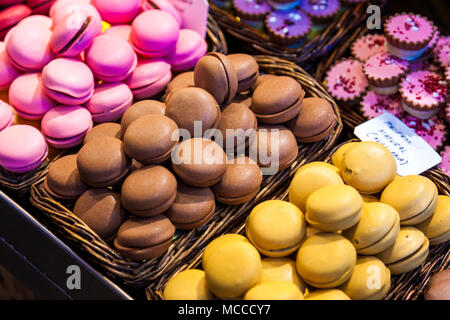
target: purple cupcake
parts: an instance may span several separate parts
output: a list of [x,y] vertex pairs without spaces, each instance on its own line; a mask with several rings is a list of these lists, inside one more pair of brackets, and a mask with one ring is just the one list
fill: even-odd
[[257,29],[262,29],[266,15],[271,12],[271,7],[263,0],[233,0],[233,6],[236,11],[238,15],[244,23],[248,24]]
[[307,35],[311,28],[311,21],[307,15],[301,11],[297,10],[290,10],[288,11],[273,11],[266,17],[265,24],[269,34],[272,40],[283,45],[291,45],[298,42]]
[[339,0],[303,0],[301,4],[301,9],[309,15],[314,23],[322,24],[327,22],[331,20],[335,14],[339,11],[340,4]]

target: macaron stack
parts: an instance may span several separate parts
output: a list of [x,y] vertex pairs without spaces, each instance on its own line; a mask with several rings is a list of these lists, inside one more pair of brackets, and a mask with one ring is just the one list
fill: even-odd
[[369,119],[380,115],[386,111],[392,113],[410,127],[436,150],[440,150],[446,139],[446,125],[448,121],[446,113],[449,91],[449,84],[446,74],[448,68],[449,44],[449,37],[441,33],[432,21],[422,16],[411,13],[401,13],[388,18],[384,26],[384,34],[370,34],[364,35],[355,40],[351,46],[351,57],[340,60],[329,69],[325,78],[325,85],[332,96],[337,99],[361,108],[362,114]]
[[[395,159],[383,145],[373,142],[355,142],[343,145],[332,155],[332,164],[321,162],[312,162],[300,168],[294,176],[289,189],[289,201],[271,200],[263,202],[254,207],[247,219],[245,226],[245,236],[229,234],[216,238],[206,247],[202,257],[202,270],[192,270],[182,271],[169,280],[164,291],[165,299],[209,299],[213,296],[221,299],[276,300],[379,300],[384,298],[390,289],[391,276],[406,273],[420,266],[428,256],[429,246],[450,241],[450,196],[438,195],[435,183],[423,176],[397,176]],[[448,297],[448,284],[436,281],[429,284],[428,298]],[[174,288],[180,289],[176,295]]]
[[[118,121],[135,100],[149,98],[162,93],[172,77],[172,72],[191,70],[207,50],[206,40],[195,31],[183,28],[181,16],[168,0],[158,0],[151,6],[140,0],[125,1],[83,0],[31,1],[3,1],[1,5],[7,7],[0,12],[0,32],[5,34],[4,42],[0,42],[0,90],[8,90],[8,101],[20,118],[13,122],[6,102],[2,102],[1,122],[3,130],[14,122],[30,121],[42,134],[48,146],[58,149],[69,148],[79,145],[93,124]],[[14,161],[14,155],[5,151],[4,161]],[[110,32],[103,32],[106,25],[112,25]],[[12,166],[2,167],[9,170]]]

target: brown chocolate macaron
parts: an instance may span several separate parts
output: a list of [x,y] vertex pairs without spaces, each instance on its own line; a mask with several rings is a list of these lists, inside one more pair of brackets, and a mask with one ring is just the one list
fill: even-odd
[[122,141],[116,138],[110,137],[102,137],[92,140],[83,146],[78,153],[77,158],[77,164],[80,175],[83,181],[90,186],[97,188],[102,188],[112,186],[120,182],[128,173],[131,167],[131,159],[126,156]]
[[[203,135],[205,131],[212,128],[216,128],[220,120],[221,115],[219,106],[217,102],[211,94],[200,88],[190,87],[177,90],[168,97],[167,103],[166,115],[176,122],[179,128],[188,130],[192,138],[197,134]],[[194,132],[195,121],[201,121],[202,128],[201,132]]]
[[[223,137],[223,148],[228,152],[240,151],[246,148],[249,143],[250,137],[254,136],[257,126],[257,119],[253,112],[246,106],[244,104],[232,103],[223,110],[221,120],[218,127]],[[233,145],[229,145],[228,142],[233,142]]]
[[118,230],[116,239],[114,241],[114,246],[121,255],[134,261],[139,261],[158,257],[165,253],[171,245],[175,231],[175,228],[168,218],[159,214],[158,216],[146,218],[131,217],[126,221],[122,225]]
[[236,71],[228,57],[220,53],[210,52],[199,60],[196,65],[194,71],[194,81],[196,86],[204,89],[210,93],[216,99],[219,104],[229,104],[236,94],[238,86],[238,80]]
[[214,194],[210,188],[198,188],[189,186],[181,182],[178,183],[176,200],[165,214],[178,229],[189,230],[206,224],[210,219],[215,210],[215,198]]
[[127,155],[132,158],[143,164],[155,164],[160,163],[170,158],[171,152],[178,142],[179,138],[178,133],[178,128],[175,122],[167,116],[159,114],[151,114],[142,117],[134,121],[128,128],[124,136],[124,150]]
[[167,86],[166,91],[166,101],[168,96],[176,90],[183,88],[192,87],[196,86],[195,85],[194,80],[194,74],[195,73],[193,71],[185,72],[179,74],[172,79]]
[[160,114],[164,115],[166,111],[166,106],[165,104],[155,100],[144,100],[137,102],[127,109],[122,117],[121,122],[122,129],[123,133],[125,133],[129,125],[134,121],[143,116],[150,114]]
[[44,184],[45,190],[54,198],[62,200],[68,200],[68,201],[77,199],[82,193],[88,189],[88,187],[81,179],[77,166],[77,154],[62,157],[58,159],[49,166],[47,176],[45,177]]
[[135,215],[143,217],[155,216],[161,214],[169,208],[175,200],[177,191],[177,181],[175,177],[169,170],[162,166],[146,166],[135,170],[124,180],[121,191],[122,203],[123,207]]
[[209,187],[219,182],[224,174],[226,169],[226,156],[222,148],[216,143],[210,140],[202,138],[193,138],[179,143],[174,151],[172,159],[172,166],[177,176],[181,178],[182,181],[191,186],[198,187]]
[[94,139],[107,136],[108,137],[113,137],[122,140],[122,128],[120,124],[111,122],[106,122],[108,123],[104,123],[94,126],[85,136],[83,141],[83,145],[93,140]]
[[292,119],[298,115],[301,109],[301,106],[305,93],[301,86],[297,81],[290,77],[284,76],[277,76],[279,77],[270,78],[260,84],[255,90],[253,94],[251,108],[260,122],[268,124],[280,124]]
[[245,91],[250,89],[254,84],[259,75],[259,66],[255,58],[247,54],[236,53],[238,54],[232,54],[226,55],[236,71],[237,76],[238,80],[238,87],[237,92]]
[[239,157],[228,160],[226,171],[220,182],[213,187],[213,191],[215,192],[218,201],[225,204],[234,205],[245,203],[252,199],[258,192],[260,188],[262,180],[262,173],[258,164],[249,158],[245,157]]
[[253,92],[259,85],[267,80],[272,78],[276,78],[278,76],[271,74],[263,74],[258,76],[253,86],[252,87]]
[[294,134],[299,142],[307,143],[311,143],[323,140],[333,132],[336,122],[335,114],[331,105],[327,100],[315,97],[311,97],[303,99],[301,111],[297,117],[289,121],[286,125]]
[[279,126],[260,126],[257,131],[256,138],[250,145],[250,154],[252,159],[256,159],[259,166],[263,168],[278,167],[277,171],[281,171],[287,168],[296,160],[298,153],[298,145],[295,137],[289,129],[283,126],[277,125]]
[[89,226],[100,237],[106,241],[112,240],[120,226],[126,220],[126,212],[122,209],[120,201],[120,195],[108,189],[89,189],[80,196],[74,206],[73,213]]
[[430,280],[426,289],[425,294],[425,300],[450,300],[450,269],[446,269],[439,272],[433,275]]
[[251,106],[252,102],[252,97],[246,94],[239,94],[237,95],[236,95],[230,104],[233,103],[239,103],[244,105],[249,108]]

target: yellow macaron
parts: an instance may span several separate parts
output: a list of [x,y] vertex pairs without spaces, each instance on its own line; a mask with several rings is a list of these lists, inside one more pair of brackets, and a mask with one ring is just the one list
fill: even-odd
[[333,154],[331,158],[331,160],[332,164],[340,169],[341,169],[342,165],[343,158],[346,151],[352,147],[358,144],[360,142],[348,142],[350,143],[346,143],[339,147]]
[[304,300],[304,296],[297,286],[291,282],[281,281],[272,281],[258,284],[249,290],[244,296],[244,300]]
[[390,205],[399,212],[401,225],[415,225],[429,218],[435,210],[438,200],[438,191],[436,185],[429,179],[423,176],[417,175],[407,175],[409,176],[398,177],[386,187],[381,196],[380,201]]
[[317,288],[333,288],[342,284],[350,277],[356,263],[357,256],[355,248],[347,238],[335,233],[320,233],[305,240],[299,250],[297,256],[296,262],[297,270],[301,277],[309,284]]
[[302,293],[304,293],[306,288],[306,284],[297,273],[295,261],[289,258],[262,258],[262,271],[261,278],[260,282],[285,281],[290,282],[294,284],[299,288]]
[[350,297],[341,290],[337,289],[323,289],[321,290],[315,290],[311,292],[306,296],[305,300],[351,300]]
[[195,269],[189,269],[176,274],[168,281],[164,289],[163,293],[164,299],[169,300],[210,300],[214,298],[213,294],[209,291],[205,278],[205,272],[201,270]]
[[415,226],[419,229],[426,235],[430,242],[430,245],[435,245],[443,243],[450,240],[450,197],[443,195],[439,195],[437,205],[433,215],[421,223]]
[[303,213],[294,205],[288,202],[279,200],[270,200],[258,204],[251,212],[246,222],[246,236],[258,250],[263,255],[271,257],[282,257],[290,255],[298,249],[305,235],[305,231],[306,227]]
[[306,206],[306,220],[312,227],[323,231],[330,232],[347,229],[354,225],[359,221],[362,211],[363,201],[361,196],[355,188],[342,184],[336,184],[321,188],[313,192],[308,198]]
[[343,235],[351,241],[359,254],[372,255],[382,252],[394,243],[398,235],[400,228],[400,220],[398,212],[395,209],[388,205],[380,202],[372,202],[370,203],[364,203],[362,207],[362,213],[361,218],[358,223],[349,229],[343,231]]

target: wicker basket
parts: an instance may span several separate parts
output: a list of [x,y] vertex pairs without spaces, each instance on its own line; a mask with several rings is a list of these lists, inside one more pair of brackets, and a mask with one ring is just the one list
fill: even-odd
[[[32,171],[25,174],[15,174],[7,171],[0,168],[0,186],[11,191],[16,195],[23,197],[29,194],[29,192],[31,185],[42,179],[46,175],[47,171],[48,165],[60,157],[64,152],[53,152],[39,167]],[[207,32],[208,51],[220,52],[226,54],[228,49],[225,37],[219,26],[212,16],[208,15]],[[2,100],[8,97],[2,96]],[[5,92],[2,93],[6,96]]]
[[[431,276],[439,271],[450,268],[450,241],[430,248],[430,251],[426,261],[418,268],[402,275],[392,277],[391,288],[388,294],[385,298],[387,300],[416,300],[421,298]],[[169,279],[174,275],[184,270],[195,268],[201,268],[201,260],[204,247],[191,260],[187,260],[172,272],[165,274],[158,281],[153,283],[146,288],[146,294],[148,299],[163,299],[162,292]],[[422,174],[431,179],[437,186],[440,194],[446,195],[450,195],[450,178],[439,169],[431,169]],[[283,182],[283,188],[280,188],[277,192],[272,195],[272,199],[288,200],[288,192],[290,179]],[[244,234],[245,230],[245,222],[237,227],[221,233],[220,235],[227,233],[235,233]],[[331,156],[342,144],[329,151],[326,155],[322,155],[319,159],[324,161],[331,162]],[[352,140],[342,143],[344,144],[349,142],[359,140]],[[291,174],[295,174],[295,169]]]
[[41,211],[47,220],[54,225],[54,230],[74,246],[88,253],[87,258],[104,269],[111,276],[119,279],[126,284],[134,286],[144,286],[151,282],[156,283],[160,277],[164,278],[181,265],[193,259],[206,245],[213,238],[228,231],[232,227],[240,225],[254,205],[264,200],[272,198],[275,192],[283,188],[297,168],[306,163],[324,156],[335,144],[342,128],[342,124],[337,105],[327,93],[325,89],[299,67],[293,63],[269,56],[255,56],[262,72],[291,76],[301,83],[308,95],[321,97],[328,100],[332,105],[335,112],[337,121],[335,129],[331,136],[323,141],[314,144],[300,145],[298,157],[291,167],[273,176],[264,177],[260,191],[254,199],[243,205],[233,206],[217,205],[216,210],[208,224],[202,227],[186,232],[179,232],[168,250],[162,257],[139,263],[130,261],[122,257],[110,246],[101,239],[66,207],[52,198],[43,187],[42,180],[33,186],[31,192],[31,203]]
[[[364,2],[346,10],[339,18],[332,22],[320,33],[299,47],[294,49],[286,47],[271,41],[268,35],[262,33],[242,22],[240,18],[233,15],[227,11],[219,8],[210,2],[210,11],[218,23],[222,28],[226,34],[239,41],[242,46],[249,51],[259,54],[270,55],[294,62],[301,65],[307,70],[309,66],[306,63],[329,52],[336,44],[341,42],[354,28],[364,23],[367,17],[366,12],[368,3]],[[378,5],[383,8],[387,1],[385,0],[370,1]]]

